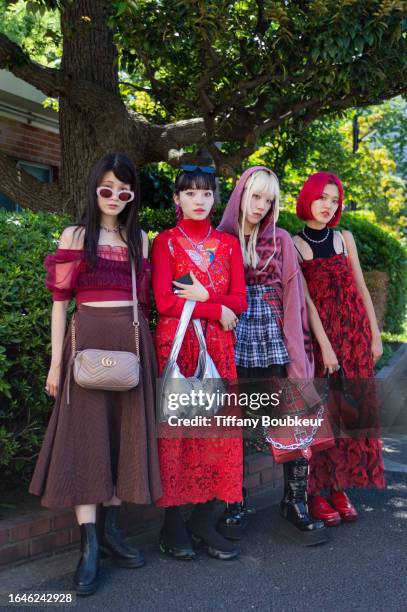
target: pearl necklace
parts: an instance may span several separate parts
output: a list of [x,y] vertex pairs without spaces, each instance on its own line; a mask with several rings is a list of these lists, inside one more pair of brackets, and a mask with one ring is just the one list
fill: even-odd
[[304,228],[301,232],[305,237],[308,240],[313,243],[318,244],[325,242],[328,238],[330,234],[330,229],[331,228],[327,227],[327,232],[324,238],[320,240],[316,240],[309,237],[306,233]]

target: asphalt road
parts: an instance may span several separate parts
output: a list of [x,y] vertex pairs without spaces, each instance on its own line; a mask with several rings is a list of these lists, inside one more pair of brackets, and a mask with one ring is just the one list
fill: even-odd
[[[158,552],[155,543],[145,546],[147,565],[139,570],[119,569],[104,561],[101,572],[101,586],[95,595],[87,598],[78,598],[75,606],[57,606],[63,610],[150,611],[223,610],[227,611],[274,610],[281,612],[297,610],[306,611],[378,611],[405,612],[407,607],[407,437],[385,439],[387,489],[383,491],[369,490],[352,491],[351,496],[361,514],[356,523],[329,529],[330,542],[319,547],[305,548],[282,536],[276,507],[253,514],[247,534],[241,544],[241,556],[238,561],[224,562],[211,559],[202,551],[197,562],[181,562],[166,558]],[[72,573],[77,559],[77,553],[69,553],[15,568],[0,574],[0,591],[34,588],[38,590],[70,590]],[[32,606],[28,609],[45,610],[50,607]]]

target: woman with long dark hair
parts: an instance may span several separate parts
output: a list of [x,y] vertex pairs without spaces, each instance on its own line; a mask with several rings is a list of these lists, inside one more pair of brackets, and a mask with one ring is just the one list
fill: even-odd
[[[89,176],[85,211],[79,223],[68,227],[62,233],[57,251],[45,258],[47,272],[46,285],[53,295],[51,334],[52,340],[52,356],[45,389],[56,401],[30,486],[30,492],[41,496],[43,506],[59,508],[74,507],[81,532],[81,555],[74,578],[77,594],[88,595],[96,590],[100,548],[109,553],[118,565],[134,568],[144,565],[143,553],[124,543],[117,526],[121,501],[139,504],[150,504],[161,495],[155,427],[154,391],[156,366],[153,347],[147,320],[149,284],[148,273],[148,238],[138,225],[139,198],[137,172],[131,160],[124,153],[109,153],[96,163]],[[136,330],[133,323],[131,262],[134,262],[138,302],[143,306],[138,309],[140,380],[138,385],[126,391],[91,390],[78,385],[71,374],[73,355],[72,339],[76,340],[76,350],[95,349],[137,353]],[[71,297],[76,300],[76,312],[65,334],[67,308]],[[102,504],[96,532],[96,504]]]

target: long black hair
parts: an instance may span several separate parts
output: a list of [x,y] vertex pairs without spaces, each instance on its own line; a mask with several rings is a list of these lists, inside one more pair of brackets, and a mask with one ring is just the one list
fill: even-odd
[[127,244],[129,256],[135,263],[137,271],[141,268],[142,248],[142,237],[138,219],[140,196],[138,175],[135,165],[125,153],[119,152],[113,152],[105,155],[94,165],[89,175],[86,197],[86,206],[77,226],[85,228],[84,249],[86,262],[92,267],[97,264],[97,250],[99,239],[101,216],[101,211],[98,205],[96,190],[102,181],[103,177],[107,172],[112,171],[118,180],[130,185],[130,189],[135,195],[134,200],[128,203],[118,216],[119,232],[121,238]]

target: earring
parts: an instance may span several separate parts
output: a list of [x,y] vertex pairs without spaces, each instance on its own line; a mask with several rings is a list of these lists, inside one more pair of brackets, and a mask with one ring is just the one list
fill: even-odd
[[175,212],[177,223],[178,223],[183,219],[183,215],[181,206],[176,204],[175,205]]

